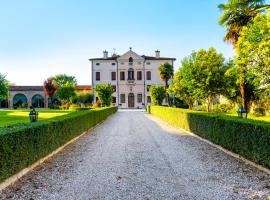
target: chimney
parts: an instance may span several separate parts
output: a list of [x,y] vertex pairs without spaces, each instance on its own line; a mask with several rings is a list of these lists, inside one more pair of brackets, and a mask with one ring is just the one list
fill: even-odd
[[106,58],[104,59],[108,58],[108,51],[104,50],[103,53],[103,58]]
[[156,58],[160,58],[160,51],[158,50],[156,50],[155,53]]

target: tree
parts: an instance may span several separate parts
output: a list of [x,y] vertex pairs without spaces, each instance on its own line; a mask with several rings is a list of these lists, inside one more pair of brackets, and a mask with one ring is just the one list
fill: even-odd
[[[190,77],[187,71],[184,70],[186,69],[190,69],[188,66],[188,60],[187,58],[182,61],[182,67],[179,71],[175,73],[172,84],[169,86],[168,91],[170,93],[174,95],[174,97],[183,101],[187,104],[188,104],[189,109],[191,109],[192,111],[194,99],[193,98],[193,90],[191,89],[193,86],[191,82],[189,82],[188,77]],[[187,68],[185,66],[186,64]]]
[[103,107],[106,106],[110,106],[112,101],[112,94],[114,93],[114,89],[112,87],[110,83],[104,83],[102,84],[98,84],[95,89],[98,97],[101,103],[102,108]]
[[[164,82],[165,86],[166,91],[167,90],[169,86],[168,81],[172,78],[174,74],[174,70],[172,65],[167,62],[165,63],[160,65],[159,69],[158,70],[160,75],[160,79]],[[170,103],[169,94],[167,94],[167,101],[170,107]]]
[[65,74],[59,74],[54,77],[53,78],[54,81],[57,86],[60,87],[67,85],[72,85],[76,86],[77,85],[77,81],[75,77],[74,76],[70,76]]
[[77,103],[86,104],[91,104],[93,102],[94,98],[93,94],[88,92],[80,92],[76,94],[76,101]]
[[241,34],[242,29],[259,13],[263,12],[265,9],[269,8],[269,5],[265,4],[265,0],[227,0],[229,1],[225,4],[221,4],[218,6],[219,8],[223,13],[224,14],[220,17],[219,24],[223,26],[227,29],[227,32],[224,38],[224,40],[229,42],[236,46],[236,45]]
[[76,97],[76,90],[74,86],[72,85],[65,85],[63,86],[58,88],[56,92],[56,97],[60,100],[62,104],[66,104],[71,102],[71,100],[75,95]]
[[251,70],[256,76],[260,77],[262,85],[270,84],[270,75],[269,77],[270,71],[270,18],[269,13],[267,17],[267,15],[263,14],[258,14],[248,25],[248,26],[243,28],[242,33],[239,39],[239,41],[236,47],[236,51],[238,55],[237,63],[239,66],[243,66],[247,70]]
[[56,97],[60,100],[62,104],[65,104],[70,103],[73,97],[76,96],[76,89],[77,81],[75,77],[73,76],[69,76],[65,74],[60,74],[53,77],[53,83],[57,86]]
[[[264,0],[228,0],[228,4],[220,4],[219,7],[223,14],[219,20],[219,24],[224,26],[227,30],[224,40],[232,43],[235,48],[236,46],[242,30],[253,18],[257,16],[257,14],[262,12],[270,6],[266,4]],[[243,108],[247,110],[248,87],[246,77],[246,73],[247,71],[245,66],[239,64],[240,82],[240,91],[242,100],[242,104]]]
[[225,71],[224,64],[224,59],[222,54],[216,52],[215,48],[210,48],[208,51],[203,49],[193,53],[188,57],[184,58],[182,61],[182,67],[174,79],[172,89],[176,95],[184,100],[189,104],[189,107],[191,110],[194,100],[205,100],[207,104],[208,111],[211,111],[212,102],[213,98],[222,93],[224,89],[224,85],[225,81],[224,76]]
[[49,77],[48,79],[44,81],[43,86],[44,92],[45,90],[46,96],[50,99],[48,100],[52,100],[52,99],[56,92],[57,88],[56,84],[54,82],[52,77]]
[[9,95],[9,83],[6,79],[6,76],[0,73],[0,100],[4,100],[8,99]]
[[166,96],[166,91],[164,87],[165,86],[159,85],[154,85],[156,86],[151,86],[150,89],[150,93],[151,99],[153,103],[153,105],[162,105],[162,103],[164,99]]

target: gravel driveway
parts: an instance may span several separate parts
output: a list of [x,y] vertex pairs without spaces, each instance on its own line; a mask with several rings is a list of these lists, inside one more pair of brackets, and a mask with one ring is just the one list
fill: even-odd
[[266,199],[270,192],[270,176],[248,165],[193,137],[173,128],[167,126],[156,118],[142,112],[126,111],[120,111],[111,117],[105,122],[67,147],[58,154],[25,176],[15,184],[0,193],[0,199],[18,199],[27,200],[40,199],[45,200],[49,199],[62,200],[115,199],[130,200],[141,199],[149,199],[153,200],[164,199],[204,200],[249,199]]

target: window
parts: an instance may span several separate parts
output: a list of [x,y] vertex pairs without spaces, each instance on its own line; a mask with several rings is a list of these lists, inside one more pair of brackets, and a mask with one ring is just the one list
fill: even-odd
[[117,63],[112,63],[113,66],[117,65],[115,64]]
[[147,71],[146,76],[147,80],[151,80],[151,71]]
[[116,85],[112,85],[113,91],[116,92]]
[[151,85],[147,85],[147,92],[149,92]]
[[115,105],[116,101],[116,97],[112,97],[112,103],[114,103]]
[[124,65],[124,62],[121,62],[121,65]]
[[129,59],[129,64],[133,64],[133,58],[131,56]]
[[134,80],[134,70],[131,68],[129,68],[128,71],[128,80]]
[[137,71],[137,80],[142,80],[142,71]]
[[149,96],[147,96],[147,103],[151,103],[151,97]]
[[120,80],[125,80],[125,73],[126,72],[122,71],[120,73]]
[[137,101],[138,103],[142,103],[142,94],[138,94],[137,97]]
[[100,72],[96,72],[96,81],[100,81]]
[[111,80],[116,80],[116,72],[111,72]]
[[141,62],[136,63],[139,65],[141,65]]
[[145,64],[149,65],[152,63],[148,62]]
[[100,64],[101,63],[96,63],[96,66],[99,66]]
[[125,94],[120,94],[120,101],[121,103],[125,103]]

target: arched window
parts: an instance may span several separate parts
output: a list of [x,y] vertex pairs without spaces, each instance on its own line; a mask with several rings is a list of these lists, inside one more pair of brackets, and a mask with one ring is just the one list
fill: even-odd
[[28,106],[28,101],[27,97],[23,94],[16,94],[13,98],[13,107],[18,108],[27,108]]
[[44,99],[41,95],[37,94],[38,95],[34,95],[32,98],[32,106],[36,108],[44,108],[45,104]]
[[133,63],[133,58],[131,56],[129,59],[129,64],[132,65]]
[[128,80],[134,80],[134,69],[133,68],[129,68],[128,71]]

